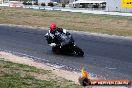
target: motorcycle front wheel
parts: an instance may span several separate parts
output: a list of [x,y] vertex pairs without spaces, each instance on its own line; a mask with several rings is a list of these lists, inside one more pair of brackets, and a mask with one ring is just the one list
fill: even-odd
[[84,56],[84,51],[83,53],[82,48],[81,50],[78,46],[74,46],[74,50],[75,54],[77,54],[79,56]]

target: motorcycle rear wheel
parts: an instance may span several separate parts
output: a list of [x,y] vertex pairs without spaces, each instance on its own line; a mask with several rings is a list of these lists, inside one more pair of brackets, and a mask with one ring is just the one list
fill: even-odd
[[52,52],[56,54],[60,54],[61,52],[59,47],[52,47]]

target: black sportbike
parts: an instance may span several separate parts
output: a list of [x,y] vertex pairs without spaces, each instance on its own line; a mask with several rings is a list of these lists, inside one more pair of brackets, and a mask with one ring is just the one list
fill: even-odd
[[[84,54],[85,53],[81,50],[83,49],[81,49],[77,46],[75,45],[74,40],[70,33],[68,32],[64,33],[56,32],[55,35],[54,39],[53,39],[51,44],[49,45],[52,46],[52,51],[57,54],[61,54],[59,53],[64,54],[74,54],[79,56],[83,56]],[[51,41],[48,35],[45,35],[47,42],[50,41]]]

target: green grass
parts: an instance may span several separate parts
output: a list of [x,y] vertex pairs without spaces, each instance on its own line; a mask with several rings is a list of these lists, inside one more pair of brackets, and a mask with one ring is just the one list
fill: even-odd
[[113,35],[119,35],[128,36],[132,36],[132,17],[115,16],[105,15],[96,15],[92,14],[74,13],[70,12],[52,11],[39,10],[23,9],[8,8],[4,9],[1,9],[0,12],[0,23],[14,24],[21,25],[26,25],[42,27],[49,27],[50,22],[51,23],[55,23],[60,27],[65,28],[69,30],[86,31],[90,32],[103,33]]
[[[55,75],[53,74],[52,73],[52,72],[48,70],[38,69],[35,67],[21,64],[13,63],[8,61],[4,61],[3,57],[2,60],[0,57],[0,88],[81,88],[80,86],[75,84],[72,82],[62,78],[56,77],[58,78],[51,78]],[[47,78],[49,79],[43,79],[43,80],[36,77],[36,75],[45,76],[49,77]]]

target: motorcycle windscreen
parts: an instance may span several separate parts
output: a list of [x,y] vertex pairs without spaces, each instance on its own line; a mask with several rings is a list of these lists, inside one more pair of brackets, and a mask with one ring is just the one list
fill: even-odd
[[72,38],[72,36],[71,35],[61,34],[60,38],[61,36],[61,45],[65,45],[68,44],[73,41]]

